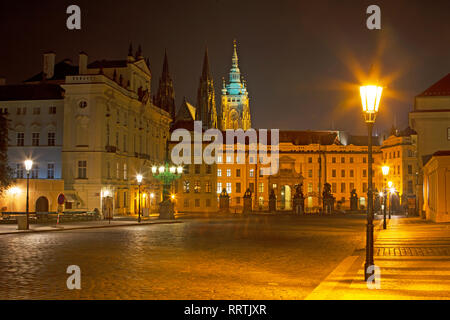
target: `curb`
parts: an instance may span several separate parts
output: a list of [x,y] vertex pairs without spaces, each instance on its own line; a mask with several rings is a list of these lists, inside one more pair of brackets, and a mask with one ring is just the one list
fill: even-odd
[[46,230],[22,230],[13,232],[9,232],[1,233],[0,231],[0,236],[7,235],[28,234],[33,233],[56,232],[60,231],[83,230],[91,229],[112,228],[117,227],[134,226],[151,225],[160,224],[164,224],[183,223],[182,221],[176,220],[174,221],[161,221],[142,223],[120,224],[111,225],[89,226],[62,228],[58,228]]

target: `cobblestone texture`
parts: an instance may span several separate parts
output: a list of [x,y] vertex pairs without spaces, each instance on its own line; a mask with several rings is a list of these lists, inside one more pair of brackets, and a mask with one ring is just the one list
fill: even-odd
[[[302,299],[317,286],[338,263],[356,249],[364,246],[364,217],[287,217],[252,216],[205,219],[185,219],[183,224],[157,225],[30,234],[6,235],[0,237],[0,298],[5,299]],[[66,268],[70,265],[78,265],[81,269],[81,290],[68,290],[66,286]]]

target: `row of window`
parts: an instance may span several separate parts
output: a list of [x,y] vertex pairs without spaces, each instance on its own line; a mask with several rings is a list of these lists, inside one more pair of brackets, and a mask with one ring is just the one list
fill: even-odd
[[[55,146],[56,142],[56,136],[55,132],[48,132],[47,137],[47,145],[50,146]],[[25,140],[25,133],[23,132],[17,132],[16,139],[16,145],[19,146],[24,146]],[[32,146],[40,146],[40,133],[38,132],[33,132],[31,135]]]
[[[341,157],[340,159],[340,163],[344,164],[346,163],[346,159],[345,157]],[[332,157],[331,159],[331,163],[337,163],[337,157]],[[350,164],[354,163],[354,157],[349,157],[349,162]],[[308,157],[308,163],[313,163],[313,159],[312,157]],[[363,163],[367,163],[367,157],[363,157]],[[322,158],[317,158],[320,159]]]
[[[26,115],[27,113],[27,107],[17,107],[16,110],[16,114],[19,115]],[[39,107],[32,107],[32,114],[35,115],[40,115],[41,113],[41,108]],[[49,106],[48,109],[48,114],[56,114],[57,111],[56,106]],[[4,108],[0,108],[0,113],[5,115],[9,113],[8,108],[6,107]]]
[[[16,163],[15,173],[15,177],[18,179],[22,179],[26,177],[26,172],[23,164],[22,163],[18,163],[17,165]],[[53,163],[48,163],[47,166],[47,179],[54,179],[55,175],[55,164]],[[30,178],[33,179],[38,179],[39,177],[39,165],[36,163],[34,163],[30,173]]]

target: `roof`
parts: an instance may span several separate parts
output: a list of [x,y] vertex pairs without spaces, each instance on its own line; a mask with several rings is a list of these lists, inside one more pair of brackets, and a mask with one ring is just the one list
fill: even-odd
[[302,145],[317,144],[326,145],[341,144],[338,140],[338,136],[337,132],[325,131],[281,131],[280,129],[279,136],[279,142],[289,142],[295,145]]
[[196,109],[194,106],[187,102],[186,98],[184,98],[183,102],[176,116],[176,121],[194,121],[195,119]]
[[[364,146],[368,146],[368,136],[358,136],[350,135],[348,136],[347,145]],[[380,146],[381,144],[380,137],[378,136],[373,136],[372,139],[372,144],[375,146]]]
[[450,73],[449,73],[422,93],[418,96],[450,96]]
[[97,69],[102,68],[100,67],[107,68],[120,68],[127,67],[127,61],[125,60],[98,60],[88,64],[88,68]]
[[[66,59],[56,64],[55,63],[54,72],[54,76],[51,78],[46,80],[65,80],[66,75],[67,76],[76,75],[78,74],[78,66],[74,66],[69,59]],[[39,73],[24,81],[27,82],[35,82],[42,81],[43,79],[43,71]]]
[[0,101],[9,101],[32,100],[46,100],[63,99],[64,95],[64,89],[59,86],[60,85],[47,83],[42,83],[34,84],[30,84],[8,85],[0,86]]

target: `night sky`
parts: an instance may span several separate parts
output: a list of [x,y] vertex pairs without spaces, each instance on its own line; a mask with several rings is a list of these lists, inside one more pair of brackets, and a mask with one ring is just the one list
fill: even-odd
[[[1,0],[0,5],[0,76],[6,77],[8,84],[22,81],[42,70],[42,53],[49,50],[56,51],[56,62],[70,57],[77,65],[79,51],[88,52],[90,62],[99,59],[125,59],[127,54],[129,43],[133,42],[135,50],[142,43],[144,56],[149,57],[153,77],[152,89],[155,94],[162,67],[164,48],[168,51],[170,71],[174,80],[177,108],[181,103],[184,96],[195,105],[198,84],[205,47],[208,46],[211,66],[216,88],[216,104],[220,105],[221,77],[227,77],[231,64],[232,40],[237,39],[241,72],[247,80],[253,124],[255,128],[306,129],[328,129],[345,130],[357,134],[365,133],[357,85],[370,74],[386,86],[376,126],[378,132],[391,127],[395,121],[400,128],[407,127],[408,112],[412,109],[415,96],[450,72],[450,0],[418,1],[413,0],[365,1],[361,0],[267,1],[230,0],[180,1],[129,0],[125,1],[106,0],[84,1],[11,1]],[[66,27],[66,7],[74,3],[81,7],[82,19],[82,31],[69,31]],[[382,30],[367,30],[366,25],[366,7],[374,3],[381,7]]]

